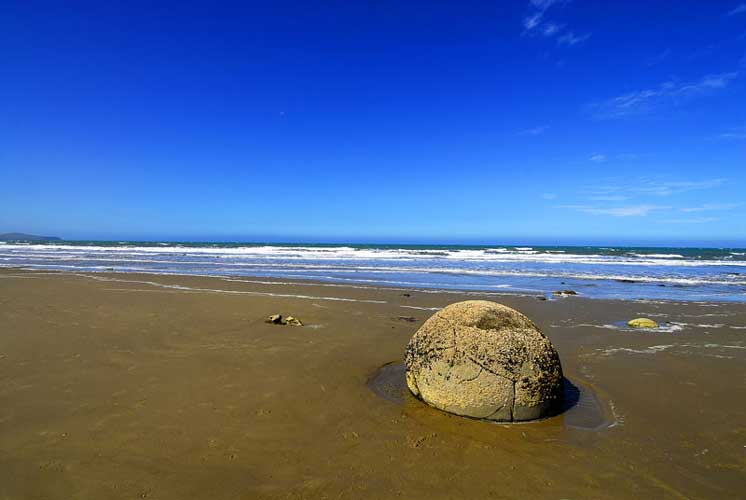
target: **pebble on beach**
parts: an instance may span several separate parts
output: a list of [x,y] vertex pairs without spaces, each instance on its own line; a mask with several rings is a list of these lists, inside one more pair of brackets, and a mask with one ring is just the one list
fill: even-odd
[[266,323],[279,325],[292,326],[304,326],[301,320],[297,318],[292,316],[288,316],[285,318],[280,314],[273,314],[268,317],[265,321]]
[[288,316],[285,320],[284,324],[286,325],[293,326],[303,326],[303,324],[300,319],[296,318],[292,316]]
[[634,328],[658,328],[658,323],[648,318],[637,318],[631,320],[627,323],[629,327]]
[[278,314],[273,314],[268,317],[265,321],[266,323],[275,324],[282,324],[282,315]]

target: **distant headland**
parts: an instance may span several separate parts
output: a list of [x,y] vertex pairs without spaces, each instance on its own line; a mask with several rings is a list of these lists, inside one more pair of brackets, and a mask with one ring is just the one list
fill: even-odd
[[62,239],[60,237],[52,236],[43,236],[14,232],[16,233],[0,233],[0,241],[20,241],[29,242],[52,241],[59,241]]

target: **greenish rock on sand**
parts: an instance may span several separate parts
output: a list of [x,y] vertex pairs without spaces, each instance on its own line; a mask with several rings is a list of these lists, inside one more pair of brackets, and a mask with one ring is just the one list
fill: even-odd
[[657,322],[648,318],[637,318],[631,320],[627,323],[629,327],[636,328],[656,328],[659,326]]
[[284,324],[286,325],[293,326],[303,326],[303,324],[300,319],[296,318],[292,316],[288,316],[285,320]]
[[405,357],[407,386],[415,396],[438,409],[458,415],[497,421],[520,421],[536,419],[556,413],[561,408],[563,396],[563,376],[559,357],[554,347],[532,321],[518,311],[497,303],[486,301],[465,301],[450,305],[429,318],[409,341]]

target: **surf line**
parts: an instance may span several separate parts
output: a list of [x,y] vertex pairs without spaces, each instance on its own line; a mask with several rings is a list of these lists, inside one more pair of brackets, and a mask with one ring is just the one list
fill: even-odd
[[[363,299],[356,299],[340,297],[326,296],[317,296],[290,294],[283,294],[268,292],[242,291],[233,290],[213,289],[189,287],[181,285],[170,285],[151,281],[133,280],[123,280],[89,275],[78,273],[74,275],[98,281],[140,284],[177,291],[188,292],[227,294],[259,296],[265,296],[283,298],[294,298],[308,300],[319,300],[364,303],[384,304],[388,302],[383,300]],[[109,289],[120,291],[133,291],[129,289]]]

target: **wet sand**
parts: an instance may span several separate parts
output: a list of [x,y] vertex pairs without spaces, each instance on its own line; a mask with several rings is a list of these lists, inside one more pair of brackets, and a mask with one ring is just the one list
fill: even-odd
[[[574,296],[550,302],[514,295],[431,292],[261,280],[125,274],[46,273],[0,269],[0,499],[147,498],[158,499],[497,498],[742,498],[746,489],[746,305],[592,300]],[[533,319],[558,348],[568,381],[569,409],[559,416],[533,423],[501,425],[446,415],[419,402],[403,391],[400,364],[408,338],[435,309],[453,302],[475,298],[493,300],[515,307]],[[674,323],[656,332],[623,330],[614,323],[641,316]],[[263,319],[273,312],[301,317],[306,327],[267,325]]]

